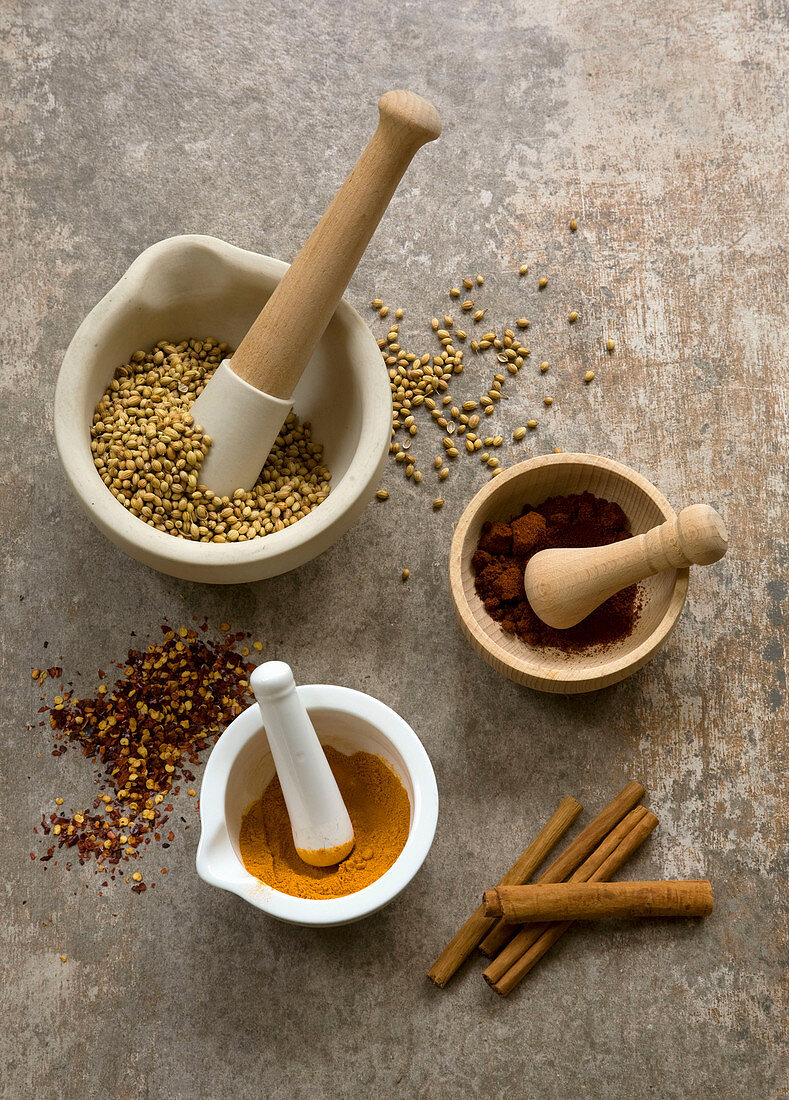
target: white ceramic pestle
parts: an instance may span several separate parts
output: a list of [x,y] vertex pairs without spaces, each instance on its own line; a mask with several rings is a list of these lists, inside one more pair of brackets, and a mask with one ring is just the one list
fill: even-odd
[[258,704],[290,819],[295,847],[301,860],[313,866],[322,867],[334,865],[347,857],[354,845],[353,827],[338,786],[304,704],[297,692],[292,670],[284,661],[271,661],[256,667],[249,680]]
[[237,488],[249,489],[255,483],[290,409],[294,390],[316,346],[341,301],[343,293],[398,184],[419,147],[439,136],[442,124],[434,106],[412,92],[400,90],[387,93],[379,101],[379,125],[352,170],[231,359],[222,363],[190,409],[195,421],[213,441],[201,470],[202,482],[215,494],[231,496]]

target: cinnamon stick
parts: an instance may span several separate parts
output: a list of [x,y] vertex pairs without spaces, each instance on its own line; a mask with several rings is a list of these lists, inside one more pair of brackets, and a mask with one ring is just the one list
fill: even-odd
[[[537,880],[540,884],[561,882],[574,872],[583,861],[590,855],[606,836],[645,795],[645,789],[640,783],[633,781],[628,784],[581,832],[555,861]],[[497,956],[502,947],[512,938],[516,930],[512,925],[499,920],[479,945],[479,950],[485,955],[492,958]]]
[[[635,827],[646,818],[648,812],[644,806],[637,806],[607,835],[596,849],[571,877],[570,882],[582,882],[591,881],[592,877]],[[494,985],[551,926],[549,922],[526,925],[519,930],[515,929],[516,934],[489,965],[483,975],[490,984]]]
[[[536,870],[584,808],[575,798],[567,797],[561,802],[552,816],[535,839],[527,848],[500,881],[499,886],[517,885],[526,882]],[[486,918],[481,905],[458,931],[428,972],[428,977],[438,986],[443,988],[496,922],[494,918]]]
[[500,886],[484,892],[483,901],[486,916],[500,916],[509,922],[559,921],[585,919],[655,917],[707,917],[713,910],[713,898],[710,882],[701,880],[665,880],[661,881],[597,882]]
[[[499,995],[507,996],[542,957],[572,925],[572,919],[548,925],[542,933],[498,979],[492,981],[487,969],[484,974],[486,980]],[[590,881],[607,881],[638,848],[658,824],[658,820],[652,812],[647,812],[635,826],[593,873]]]

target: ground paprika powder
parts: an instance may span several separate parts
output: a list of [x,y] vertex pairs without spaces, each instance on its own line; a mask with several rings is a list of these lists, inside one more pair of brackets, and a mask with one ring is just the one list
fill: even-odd
[[527,601],[524,589],[524,568],[530,557],[546,548],[602,546],[631,537],[627,516],[616,503],[600,499],[588,492],[580,494],[552,497],[533,509],[529,505],[507,522],[488,522],[483,525],[478,547],[472,558],[476,590],[489,614],[509,633],[534,646],[551,647],[570,653],[613,645],[629,635],[637,622],[641,605],[641,593],[638,585],[632,585],[615,594],[574,627],[565,630],[553,629],[539,619]]

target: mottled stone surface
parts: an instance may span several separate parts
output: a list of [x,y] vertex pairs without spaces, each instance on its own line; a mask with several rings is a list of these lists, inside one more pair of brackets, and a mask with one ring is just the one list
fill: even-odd
[[[2,377],[3,457],[2,1015],[0,1078],[9,1097],[368,1096],[784,1096],[787,932],[779,916],[787,867],[784,773],[787,453],[785,8],[778,2],[435,0],[390,5],[190,0],[119,5],[108,0],[6,0],[2,7]],[[428,318],[449,308],[448,287],[480,269],[492,325],[529,315],[532,358],[494,421],[506,434],[531,414],[542,421],[516,455],[562,449],[599,452],[637,467],[677,505],[706,500],[720,508],[733,534],[729,557],[692,578],[690,599],[670,645],[636,677],[590,698],[545,697],[503,681],[470,651],[453,619],[445,572],[452,526],[485,475],[476,460],[458,461],[440,515],[431,512],[437,434],[426,424],[414,444],[427,473],[421,488],[388,469],[389,502],[374,505],[335,548],[294,575],[226,590],[179,583],[127,560],[84,521],[57,465],[49,417],[58,364],[78,323],[145,246],[168,235],[196,230],[290,259],[345,175],[374,121],[377,95],[406,84],[432,98],[446,129],[410,170],[347,293],[360,310],[375,293],[406,310],[404,343],[430,349]],[[417,730],[433,759],[442,799],[437,838],[422,873],[393,906],[359,926],[316,933],[280,925],[199,881],[193,867],[198,828],[192,800],[156,890],[137,898],[122,884],[98,894],[92,871],[40,865],[32,825],[58,794],[79,804],[92,790],[88,765],[76,753],[54,760],[28,669],[57,659],[88,689],[97,669],[156,631],[163,617],[187,623],[194,613],[252,631],[304,681],[334,681],[370,691],[398,709]],[[492,996],[474,963],[442,993],[423,974],[459,920],[569,792],[594,810],[630,777],[643,779],[662,826],[625,873],[633,877],[710,876],[718,905],[708,922],[579,925],[506,1002]],[[457,396],[478,393],[483,368],[469,364]],[[160,853],[149,852],[145,874],[158,875]],[[602,335],[616,338],[616,355],[605,356]]]

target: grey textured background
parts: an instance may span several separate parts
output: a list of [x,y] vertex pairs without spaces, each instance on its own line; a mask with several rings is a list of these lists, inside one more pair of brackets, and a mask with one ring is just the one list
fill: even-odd
[[[774,1096],[786,1095],[785,805],[786,415],[786,10],[779,1],[654,0],[299,2],[2,0],[2,378],[3,455],[2,1010],[0,1087],[12,1097],[405,1096]],[[406,309],[405,343],[429,347],[425,323],[448,307],[447,288],[480,269],[493,322],[531,315],[533,357],[555,363],[546,380],[531,366],[511,388],[503,429],[537,413],[542,424],[518,455],[562,449],[598,451],[639,468],[677,505],[708,500],[722,510],[733,535],[728,558],[693,577],[689,602],[670,645],[637,677],[590,698],[547,698],[503,681],[470,651],[453,620],[445,573],[452,525],[485,476],[475,461],[462,462],[446,485],[444,512],[432,515],[432,469],[420,489],[388,469],[389,503],[373,506],[336,547],[295,574],[232,590],[194,586],[160,576],[125,558],[84,521],[57,465],[49,415],[59,360],[81,319],[146,245],[171,234],[198,231],[290,260],[373,128],[377,95],[407,85],[434,100],[445,122],[443,139],[417,156],[348,291],[360,310],[374,294]],[[31,862],[32,826],[58,793],[78,804],[91,790],[89,770],[76,754],[53,760],[47,731],[33,727],[39,697],[28,670],[57,659],[89,689],[95,670],[156,631],[163,617],[186,623],[193,613],[253,631],[305,681],[334,681],[370,691],[399,710],[420,734],[436,768],[442,805],[436,841],[422,873],[390,909],[358,926],[315,934],[277,924],[195,877],[196,817],[166,855],[170,874],[140,898],[119,884],[99,897],[93,873]],[[662,827],[626,872],[630,877],[710,876],[718,908],[706,923],[579,926],[506,1002],[490,994],[475,963],[442,993],[423,974],[463,914],[569,792],[593,811],[632,776],[644,780]],[[552,277],[545,297],[514,274],[522,259]],[[426,469],[439,439],[427,428],[418,441]],[[601,352],[603,329],[617,338],[616,356]],[[582,321],[570,332],[565,313],[575,306]],[[598,372],[592,388],[578,382],[590,365]]]

